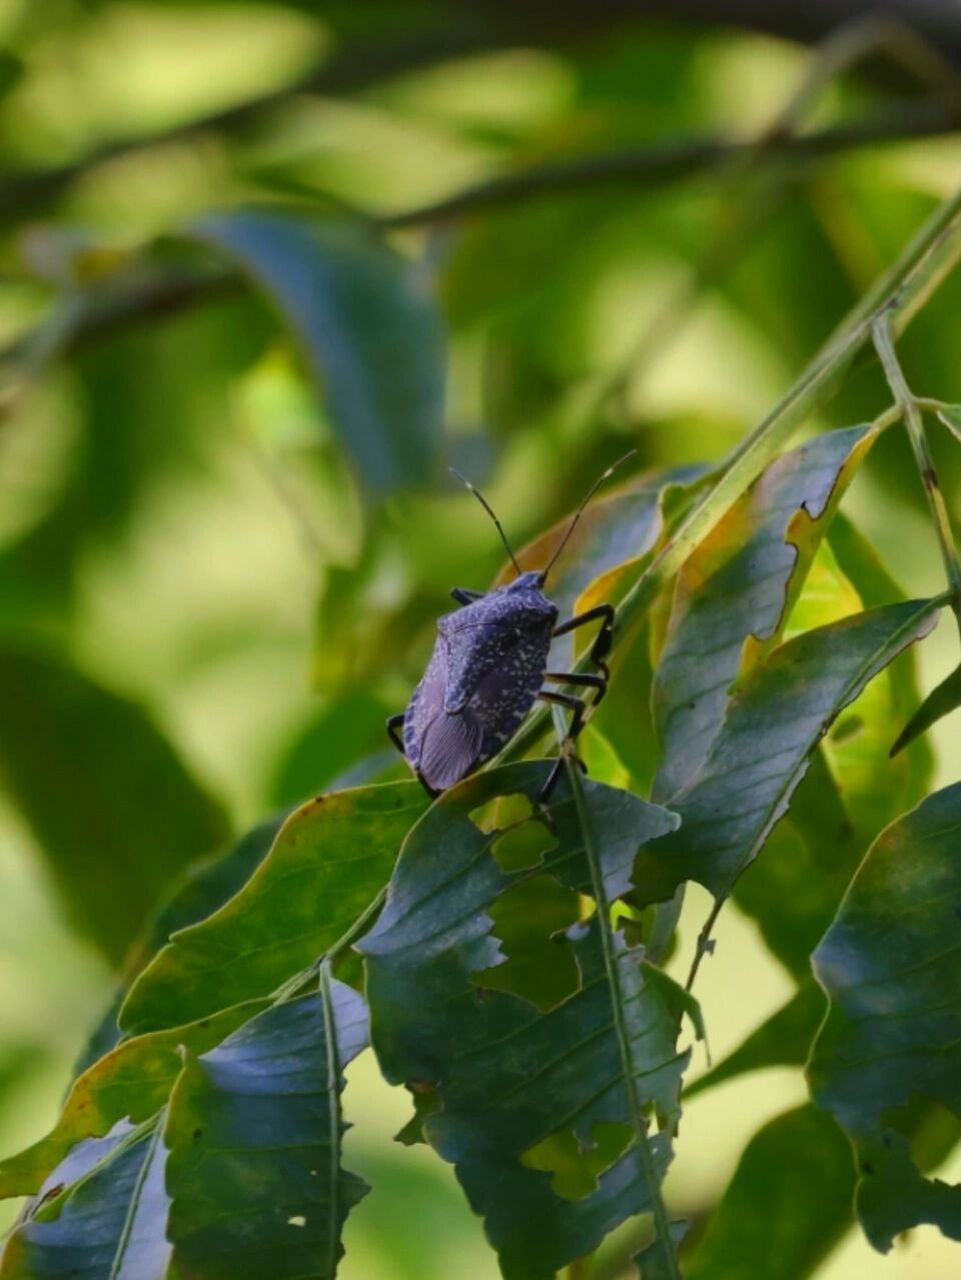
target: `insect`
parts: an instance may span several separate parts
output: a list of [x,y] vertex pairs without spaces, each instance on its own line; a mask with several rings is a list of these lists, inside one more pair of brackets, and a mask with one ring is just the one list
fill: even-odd
[[[550,573],[592,496],[617,467],[633,454],[633,450],[598,478],[579,506],[545,570],[523,571],[518,563],[497,516],[480,491],[457,473],[492,518],[517,575],[511,582],[486,593],[457,587],[450,594],[461,608],[438,619],[434,652],[405,712],[394,715],[387,721],[387,733],[430,795],[435,796],[449,789],[504,749],[537,699],[559,705],[572,713],[564,745],[572,750],[589,710],[600,702],[607,690],[610,673],[605,660],[611,648],[615,617],[614,605],[601,604],[558,624],[558,608],[543,592]],[[596,673],[547,671],[551,640],[595,621],[602,623],[588,654]],[[546,801],[558,779],[565,753],[562,749],[542,787],[539,798]],[[593,700],[542,687],[545,681],[591,691]],[[575,762],[586,772],[585,764],[575,755]]]

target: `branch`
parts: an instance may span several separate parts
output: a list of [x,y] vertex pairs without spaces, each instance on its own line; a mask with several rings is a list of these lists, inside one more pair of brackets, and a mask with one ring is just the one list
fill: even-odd
[[366,40],[347,45],[326,62],[295,82],[224,109],[188,121],[166,132],[110,142],[67,164],[43,170],[14,174],[0,184],[0,218],[8,220],[29,215],[49,205],[78,179],[100,164],[143,150],[191,140],[213,132],[227,133],[240,132],[288,101],[305,94],[332,95],[345,94],[446,59],[498,48],[502,43],[494,32],[483,32],[471,24],[463,30],[445,28],[391,41]]
[[[434,15],[437,25],[416,34],[378,40],[367,37],[344,40],[333,56],[295,82],[160,133],[113,141],[63,166],[14,174],[0,184],[0,219],[7,220],[35,214],[56,200],[69,186],[99,164],[149,148],[185,141],[212,132],[238,132],[300,94],[341,95],[439,62],[520,47],[583,50],[586,41],[654,17],[712,27],[742,27],[808,43],[817,43],[847,23],[893,21],[918,37],[907,42],[912,57],[919,43],[937,50],[941,61],[961,69],[961,10],[950,0],[809,0],[804,4],[766,0],[596,0],[590,5],[532,1],[520,6],[513,0],[488,0],[484,3],[451,0]],[[885,136],[923,136],[943,129],[926,130]]]
[[[583,156],[489,179],[437,202],[371,219],[372,226],[387,230],[433,225],[464,215],[539,197],[593,187],[602,182],[629,183],[643,189],[684,178],[753,153],[757,141],[706,137],[657,143],[651,146]],[[68,356],[134,324],[149,323],[234,294],[246,286],[240,274],[227,268],[194,268],[183,264],[173,268],[138,268],[127,276],[114,279],[102,293],[92,292],[73,314],[67,331],[55,350],[58,356]],[[961,123],[940,100],[925,100],[869,120],[838,125],[800,136],[769,137],[764,144],[765,154],[811,159],[881,142],[903,141],[961,130]],[[17,366],[36,347],[36,329],[0,350],[0,365]]]
[[[686,178],[757,151],[756,139],[737,140],[714,136],[659,142],[645,146],[573,158],[491,178],[435,202],[381,217],[378,224],[390,229],[440,223],[465,214],[604,183],[628,182],[635,185],[653,186]],[[907,141],[953,133],[961,130],[961,112],[949,110],[941,98],[921,100],[865,120],[840,124],[807,134],[774,136],[764,142],[764,155],[809,160],[879,143]]]

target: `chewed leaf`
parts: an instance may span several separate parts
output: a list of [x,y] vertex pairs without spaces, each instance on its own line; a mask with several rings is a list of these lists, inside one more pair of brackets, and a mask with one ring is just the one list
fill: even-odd
[[861,1173],[856,1206],[867,1236],[878,1249],[887,1250],[896,1234],[920,1223],[934,1223],[953,1238],[961,1238],[961,1188],[925,1179],[912,1161],[905,1134],[894,1128],[898,1113],[920,1098],[936,1101],[961,1118],[961,1005],[956,958],[961,946],[961,860],[958,856],[961,825],[961,783],[937,792],[886,830],[873,845],[852,883],[835,920],[814,955],[815,971],[831,1002],[812,1055],[808,1078],[816,1101],[831,1112],[857,1143]]
[[191,235],[234,259],[277,304],[305,352],[306,359],[327,404],[333,425],[369,488],[377,492],[429,484],[438,457],[444,404],[444,358],[442,329],[438,311],[416,269],[364,230],[278,209],[250,208],[207,216],[192,226]]
[[695,879],[720,899],[729,894],[739,876],[757,856],[776,823],[786,813],[793,794],[808,768],[809,757],[834,719],[898,653],[932,629],[938,606],[930,601],[915,601],[872,610],[805,634],[779,647],[741,683],[699,776],[673,804],[681,816],[681,829],[644,849],[638,864],[638,891],[646,902],[666,901],[686,879]]
[[171,1202],[168,1231],[176,1274],[212,1280],[333,1280],[343,1249],[339,1238],[348,1213],[367,1191],[363,1181],[340,1167],[342,1068],[366,1043],[366,1017],[362,999],[355,991],[323,975],[320,992],[271,1007],[211,1051],[197,1058],[189,1056],[171,1097],[164,1138],[169,1149],[167,1184]]
[[857,467],[877,437],[877,431],[866,425],[823,434],[775,460],[699,545],[679,573],[668,632],[654,680],[653,707],[664,753],[652,794],[662,801],[679,794],[692,780],[705,760],[723,718],[729,690],[739,674],[770,651],[800,589],[820,540]]
[[242,890],[208,919],[178,931],[132,985],[120,1014],[120,1024],[129,1034],[161,1029],[202,1018],[244,1000],[266,996],[293,974],[315,961],[354,921],[385,883],[405,834],[429,802],[421,786],[413,781],[339,791],[300,806],[284,823],[271,850]]
[[[580,893],[592,891],[590,856],[568,782],[563,778],[548,805],[553,837],[537,864],[506,872],[493,855],[498,829],[481,830],[469,817],[497,795],[536,794],[548,766],[534,763],[501,768],[470,778],[435,804],[406,840],[378,926],[359,944],[367,959],[374,1046],[387,1079],[434,1094],[434,1105],[422,1115],[422,1133],[454,1168],[500,1257],[503,1274],[511,1280],[546,1280],[572,1259],[588,1253],[613,1225],[650,1207],[668,1162],[684,1055],[675,1046],[687,999],[669,978],[644,966],[619,932],[605,936],[598,913],[556,936],[554,917],[546,923],[575,966],[577,988],[545,1007],[506,990],[477,990],[478,976],[504,960],[500,939],[492,932],[499,905],[524,883],[545,875]],[[630,889],[635,849],[648,832],[672,829],[675,816],[634,796],[585,780],[583,787],[590,828],[596,835],[605,891],[612,898]],[[660,1129],[640,1143],[636,1137],[637,1109],[657,1116]],[[612,1134],[611,1149],[581,1164],[571,1154],[594,1146]],[[624,1148],[622,1126],[630,1128],[630,1140]]]

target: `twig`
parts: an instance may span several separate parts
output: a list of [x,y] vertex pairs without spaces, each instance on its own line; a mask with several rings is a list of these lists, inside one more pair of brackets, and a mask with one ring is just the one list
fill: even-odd
[[886,309],[876,320],[872,329],[873,341],[892,392],[902,413],[933,521],[951,594],[951,605],[961,634],[961,564],[941,486],[925,432],[921,409],[918,401],[909,388],[895,350],[890,311]]
[[188,121],[162,133],[120,140],[98,147],[77,160],[56,167],[10,175],[0,186],[0,218],[6,220],[36,213],[97,166],[134,153],[188,141],[210,133],[233,133],[248,127],[289,101],[306,94],[344,94],[451,57],[503,47],[504,41],[470,23],[462,29],[439,29],[384,41],[368,38],[345,46],[331,58],[292,83],[218,111]]
[[[961,257],[961,188],[938,207],[891,266],[855,306],[778,403],[717,469],[715,480],[693,504],[647,568],[625,595],[617,610],[617,628],[622,634],[629,631],[714,525],[791,438],[801,423],[834,392],[842,375],[870,339],[873,321],[887,308],[896,331],[901,332]],[[543,734],[545,711],[537,707],[515,736],[503,759],[520,759]],[[588,669],[586,654],[575,665],[576,672]]]
[[[755,142],[714,139],[694,139],[583,157],[490,179],[439,202],[371,219],[372,226],[390,230],[442,222],[454,216],[553,193],[593,186],[602,181],[627,181],[644,186],[675,180],[753,151]],[[235,294],[246,286],[241,274],[227,267],[179,265],[145,269],[142,264],[125,276],[112,280],[109,287],[81,297],[45,363],[55,356],[68,356],[135,324],[150,323]],[[961,121],[947,113],[941,102],[927,101],[898,113],[895,117],[837,126],[800,137],[773,138],[768,153],[802,158],[824,155],[874,142],[926,136],[961,129]],[[0,364],[12,369],[18,391],[10,394],[11,405],[41,369],[31,355],[37,348],[39,327],[0,350]]]
[[713,940],[711,936],[714,927],[725,902],[727,898],[720,898],[715,900],[711,910],[699,934],[693,958],[685,985],[685,990],[689,992],[692,990],[701,962],[705,956],[713,951]]
[[[629,182],[634,185],[656,185],[690,177],[756,151],[756,140],[706,136],[655,143],[645,146],[572,158],[502,175],[478,183],[448,197],[379,218],[377,223],[389,229],[438,224],[464,215],[602,183]],[[841,123],[802,135],[779,136],[770,140],[767,153],[796,160],[816,159],[864,146],[929,137],[957,131],[961,125],[961,112],[948,110],[940,98],[929,98],[859,121]]]
[[[605,382],[598,395],[598,411],[613,398],[624,394],[629,381],[634,381],[675,338],[697,296],[728,273],[780,203],[795,174],[790,156],[779,155],[780,146],[802,138],[801,126],[825,89],[834,81],[880,50],[931,89],[949,117],[961,119],[961,81],[952,67],[917,33],[888,17],[873,15],[840,26],[815,49],[798,84],[779,111],[744,151],[733,153],[719,169],[718,178],[732,193],[709,245],[691,274],[670,295],[645,328],[632,356]],[[761,174],[766,178],[764,189],[752,192],[747,184]]]

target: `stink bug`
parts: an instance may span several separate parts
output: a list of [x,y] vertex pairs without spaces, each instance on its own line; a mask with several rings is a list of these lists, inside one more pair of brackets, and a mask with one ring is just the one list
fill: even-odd
[[[517,731],[537,699],[560,705],[572,713],[565,742],[573,747],[590,708],[583,698],[541,687],[544,681],[592,690],[591,708],[605,695],[610,674],[605,660],[612,643],[615,610],[612,604],[601,604],[558,625],[558,607],[543,593],[547,578],[592,495],[632,451],[598,478],[580,505],[545,570],[522,571],[493,509],[468,480],[464,482],[493,520],[517,575],[511,582],[486,593],[456,587],[450,593],[461,608],[438,619],[434,652],[405,712],[389,718],[386,731],[432,797],[448,789],[498,754]],[[588,655],[597,674],[547,671],[548,657],[552,639],[595,621],[602,623]],[[540,799],[547,799],[557,779],[565,756],[559,755],[541,790]]]

